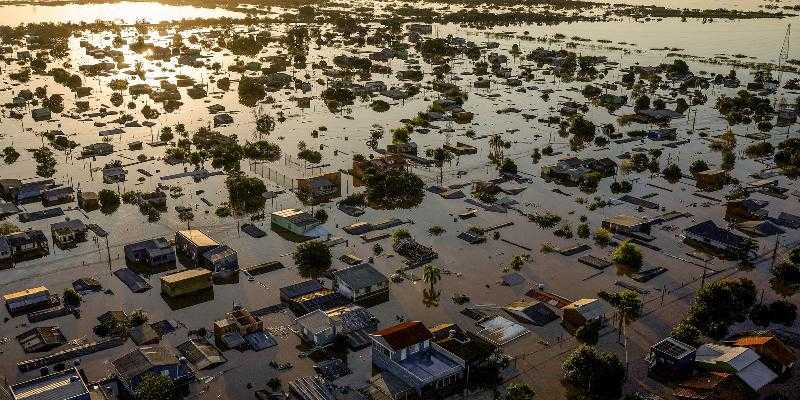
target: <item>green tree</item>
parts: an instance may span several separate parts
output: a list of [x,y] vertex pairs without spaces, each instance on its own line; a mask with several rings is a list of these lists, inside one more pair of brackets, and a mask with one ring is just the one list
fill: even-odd
[[175,398],[175,387],[174,383],[169,377],[159,374],[147,373],[142,379],[135,389],[135,396],[136,400],[167,400]]
[[665,179],[671,183],[676,183],[681,179],[682,175],[680,168],[677,164],[671,164],[665,168],[662,172]]
[[423,276],[425,281],[429,283],[431,291],[433,291],[435,284],[441,280],[441,271],[439,267],[429,264],[424,266],[423,272]]
[[443,179],[443,171],[444,163],[452,160],[452,155],[447,151],[443,148],[440,147],[433,150],[433,158],[435,165],[440,169],[440,175],[439,180],[441,185]]
[[398,229],[392,233],[392,235],[393,243],[397,244],[399,242],[404,239],[406,239],[411,238],[411,234],[405,229]]
[[308,278],[316,278],[328,271],[332,263],[332,256],[329,247],[320,241],[315,240],[311,240],[298,245],[293,256],[295,264],[297,265],[301,276]]
[[117,210],[120,204],[120,199],[119,195],[115,192],[111,190],[107,189],[102,189],[98,194],[98,199],[101,207],[101,211],[105,214],[110,214]]
[[671,332],[671,336],[676,339],[691,346],[699,346],[701,343],[701,338],[702,334],[699,329],[690,323],[686,321],[682,321],[673,327]]
[[75,307],[80,306],[82,300],[81,296],[75,289],[71,288],[66,288],[63,293],[63,299],[65,304]]
[[576,339],[585,344],[590,345],[596,345],[599,339],[599,334],[601,327],[601,321],[598,319],[592,319],[592,320],[583,325],[576,330],[575,335]]
[[588,399],[606,400],[616,399],[620,396],[625,378],[625,370],[621,361],[612,353],[601,351],[589,346],[583,345],[574,350],[565,360],[562,365],[565,381],[581,395]]
[[705,160],[701,159],[698,159],[693,162],[690,167],[690,171],[692,174],[696,174],[700,172],[706,171],[710,168],[709,167]]
[[619,244],[612,254],[612,261],[621,265],[636,269],[640,268],[642,264],[642,255],[639,249],[629,240],[626,240]]
[[610,243],[612,236],[611,232],[610,232],[604,228],[598,228],[594,233],[594,238],[595,242],[602,246],[608,245]]
[[506,400],[533,400],[535,397],[535,392],[528,384],[524,383],[511,383],[506,389]]

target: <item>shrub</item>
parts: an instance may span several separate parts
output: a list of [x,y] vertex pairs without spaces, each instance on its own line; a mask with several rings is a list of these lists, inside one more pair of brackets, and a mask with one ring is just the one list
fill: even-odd
[[642,263],[642,255],[639,249],[629,240],[626,240],[619,244],[612,254],[612,261],[625,266],[637,269],[641,267]]

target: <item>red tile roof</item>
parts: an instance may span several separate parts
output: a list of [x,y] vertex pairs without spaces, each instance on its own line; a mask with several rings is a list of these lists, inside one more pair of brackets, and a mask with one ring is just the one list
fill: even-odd
[[392,349],[397,351],[432,338],[432,334],[421,321],[409,321],[381,330],[373,334],[382,338]]

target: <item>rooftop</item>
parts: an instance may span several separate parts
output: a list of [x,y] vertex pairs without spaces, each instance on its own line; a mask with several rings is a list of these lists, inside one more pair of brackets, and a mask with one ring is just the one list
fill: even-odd
[[403,349],[432,338],[432,334],[421,321],[409,321],[396,325],[392,326],[376,332],[372,336],[381,340],[395,351]]
[[179,235],[185,238],[189,241],[200,247],[206,247],[215,246],[219,244],[209,237],[203,232],[199,230],[184,230],[182,231],[178,231]]
[[359,289],[373,286],[389,281],[386,277],[369,263],[363,263],[358,265],[357,265],[340,270],[334,272],[334,276],[343,282],[349,287],[353,289]]
[[40,377],[11,386],[12,395],[15,400],[68,400],[89,393],[88,388],[75,367],[48,375]]
[[210,280],[211,271],[204,269],[189,269],[172,274],[161,277],[161,281],[167,283],[176,283],[185,280],[207,276]]

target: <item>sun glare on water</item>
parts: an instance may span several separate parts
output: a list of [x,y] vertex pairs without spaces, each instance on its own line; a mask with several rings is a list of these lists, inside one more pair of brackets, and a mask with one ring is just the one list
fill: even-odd
[[155,2],[122,2],[111,4],[75,4],[44,7],[38,7],[31,5],[23,5],[7,6],[5,12],[0,15],[0,25],[16,25],[28,23],[57,22],[93,22],[99,20],[120,22],[128,25],[143,20],[152,23],[166,21],[186,19],[223,17],[237,17],[238,13],[217,9],[207,9],[188,6],[177,6],[167,5]]

